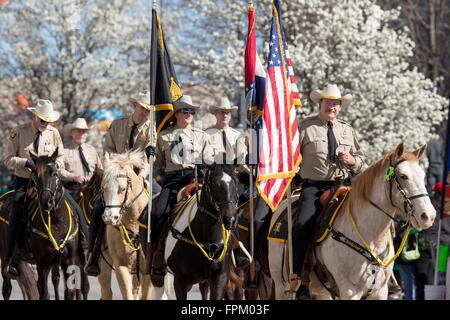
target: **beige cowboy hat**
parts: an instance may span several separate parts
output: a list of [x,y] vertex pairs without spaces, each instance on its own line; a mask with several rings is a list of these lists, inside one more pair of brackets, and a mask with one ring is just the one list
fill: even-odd
[[340,91],[336,84],[328,84],[326,88],[322,90],[313,90],[310,95],[311,100],[315,102],[316,103],[320,104],[320,100],[325,99],[331,99],[340,100],[341,102],[341,106],[345,106],[349,105],[352,100],[352,98],[351,94],[348,94],[344,96],[342,96]]
[[87,124],[86,120],[83,118],[78,118],[72,123],[65,124],[64,131],[67,135],[71,135],[70,134],[73,129],[79,129],[88,130],[90,129]]
[[146,90],[139,92],[139,93],[137,97],[130,98],[130,102],[134,103],[138,103],[140,105],[144,108],[150,110],[150,92],[147,90]]
[[228,98],[226,97],[222,97],[217,105],[210,108],[210,112],[213,113],[214,113],[219,110],[234,111],[238,109],[238,106],[231,106],[231,104]]
[[187,95],[183,95],[180,99],[174,102],[173,103],[174,111],[178,111],[182,109],[198,109],[201,107],[194,105],[193,105],[191,96]]
[[38,99],[35,107],[31,107],[27,108],[28,110],[37,116],[41,119],[47,122],[54,122],[58,120],[60,116],[59,112],[53,110],[53,105],[51,101],[42,99]]

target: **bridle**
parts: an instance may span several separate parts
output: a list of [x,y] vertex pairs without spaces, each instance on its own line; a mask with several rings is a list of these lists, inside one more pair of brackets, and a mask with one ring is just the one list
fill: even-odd
[[[238,201],[229,199],[222,201],[216,201],[212,195],[213,195],[213,193],[209,185],[209,183],[205,183],[203,187],[205,190],[206,195],[209,196],[209,199],[213,206],[215,210],[216,214],[212,213],[211,211],[207,209],[203,206],[200,203],[197,191],[197,185],[196,188],[197,207],[199,211],[206,213],[206,214],[219,222],[223,223],[223,219],[222,215],[218,214],[220,211],[220,207],[229,204],[233,206],[237,209],[238,207]],[[197,182],[197,170],[194,170],[195,174],[195,178]],[[209,172],[205,178],[205,179],[209,179]]]
[[[64,192],[61,192],[61,195],[59,200],[55,203],[55,199],[54,199],[57,192],[59,190],[63,189],[63,185],[61,183],[57,183],[60,181],[58,176],[59,175],[55,174],[55,178],[51,180],[50,187],[45,187],[44,186],[41,190],[38,186],[37,179],[37,175],[36,172],[33,176],[32,174],[32,179],[35,183],[37,192],[38,198],[39,207],[41,207],[41,199],[43,198],[43,194],[46,192],[50,194],[50,199],[52,200],[53,204],[53,209],[57,208],[64,197]],[[50,188],[51,186],[52,188],[54,183],[54,191]]]
[[389,183],[389,199],[391,204],[394,208],[399,209],[393,202],[392,198],[393,194],[393,187],[394,181],[397,188],[404,200],[403,205],[406,216],[405,220],[395,218],[394,216],[388,213],[379,206],[370,200],[370,204],[372,205],[385,214],[390,218],[396,222],[401,224],[401,227],[406,227],[404,226],[410,225],[411,221],[410,222],[414,210],[414,206],[411,200],[423,197],[430,197],[429,193],[422,193],[411,196],[406,196],[406,191],[401,185],[397,175],[396,170],[399,164],[406,161],[406,159],[401,159],[392,165],[391,161],[383,179]]
[[[124,211],[128,211],[131,210],[133,204],[142,194],[144,192],[145,184],[143,183],[142,189],[134,199],[127,204],[126,204],[128,199],[129,191],[131,188],[132,179],[126,174],[119,174],[114,177],[116,178],[123,178],[127,179],[127,185],[125,193],[124,199],[121,204],[117,205],[115,204],[111,204],[109,205],[105,204],[105,209],[108,208],[120,208],[120,214],[122,215]],[[103,189],[102,192],[103,194]]]

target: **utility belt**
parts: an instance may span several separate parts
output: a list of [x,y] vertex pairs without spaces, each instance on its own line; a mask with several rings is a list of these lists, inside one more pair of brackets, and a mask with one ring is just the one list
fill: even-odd
[[63,182],[63,184],[64,188],[72,190],[77,190],[81,189],[82,185],[82,184],[77,182],[71,181],[69,182]]
[[[307,185],[321,187],[331,187],[335,185],[336,183],[336,181],[320,181],[308,179],[302,179],[303,185],[305,186]],[[351,181],[349,176],[342,181],[342,184],[346,186],[350,186],[351,185]]]
[[[166,177],[171,177],[178,176],[176,177],[183,176],[193,176],[194,174],[194,169],[182,169],[180,170],[176,170],[168,172],[167,171]],[[198,169],[198,174],[200,174],[200,172]]]

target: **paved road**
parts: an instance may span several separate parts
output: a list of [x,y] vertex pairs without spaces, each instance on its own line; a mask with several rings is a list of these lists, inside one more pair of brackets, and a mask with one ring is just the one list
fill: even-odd
[[[100,285],[96,277],[89,277],[90,289],[88,297],[89,300],[99,300],[101,295],[100,292]],[[112,280],[113,300],[122,300],[120,291],[115,275],[113,275]],[[13,291],[12,289],[11,300],[23,300],[22,294],[18,285],[16,281],[12,281]],[[198,289],[198,285],[195,285],[192,290],[188,294],[188,300],[196,300],[201,299],[200,293]],[[49,278],[48,286],[51,299],[54,300],[54,292],[50,277]],[[63,289],[62,276],[61,278],[59,290],[60,298],[64,297]],[[0,275],[0,284],[3,284],[3,280]],[[1,296],[0,294],[0,299],[4,299]]]

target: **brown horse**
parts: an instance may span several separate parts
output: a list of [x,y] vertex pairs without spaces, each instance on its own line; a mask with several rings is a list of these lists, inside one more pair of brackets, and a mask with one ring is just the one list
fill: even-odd
[[[101,181],[103,173],[102,169],[96,167],[93,175],[87,184],[81,187],[74,196],[78,201],[79,206],[82,210],[85,219],[88,225],[90,225],[93,209],[93,201],[96,196],[98,196],[101,188]],[[90,287],[87,275],[82,268],[81,273],[81,290],[77,289],[76,293],[77,301],[82,299],[87,300]],[[52,282],[54,289],[55,299],[59,301],[60,266],[55,266],[52,270]],[[78,265],[83,266],[85,265],[87,256],[86,247],[87,244],[81,241],[78,247]]]
[[[5,301],[10,299],[12,288],[11,279],[4,275],[4,267],[3,263],[5,260],[5,256],[4,256],[8,230],[10,209],[12,206],[14,199],[14,190],[12,190],[0,197],[0,247],[2,266],[2,277],[3,275],[2,294]],[[37,300],[39,297],[34,271],[32,269],[30,264],[22,260],[19,265],[21,272],[17,282],[22,292],[24,300]]]
[[[21,250],[17,250],[21,259],[33,264],[37,264],[38,278],[38,287],[40,299],[49,300],[47,282],[48,276],[51,269],[58,265],[62,267],[65,279],[67,279],[72,275],[68,273],[69,267],[76,266],[80,269],[77,253],[79,241],[79,234],[77,217],[65,198],[63,185],[57,175],[57,169],[55,163],[57,152],[56,150],[50,157],[46,156],[32,157],[36,165],[36,171],[31,175],[35,183],[38,196],[38,205],[33,211],[29,212],[31,215],[29,223],[31,231],[27,237],[27,242],[25,248]],[[75,296],[75,288],[66,285],[65,294],[65,299],[72,300]]]

